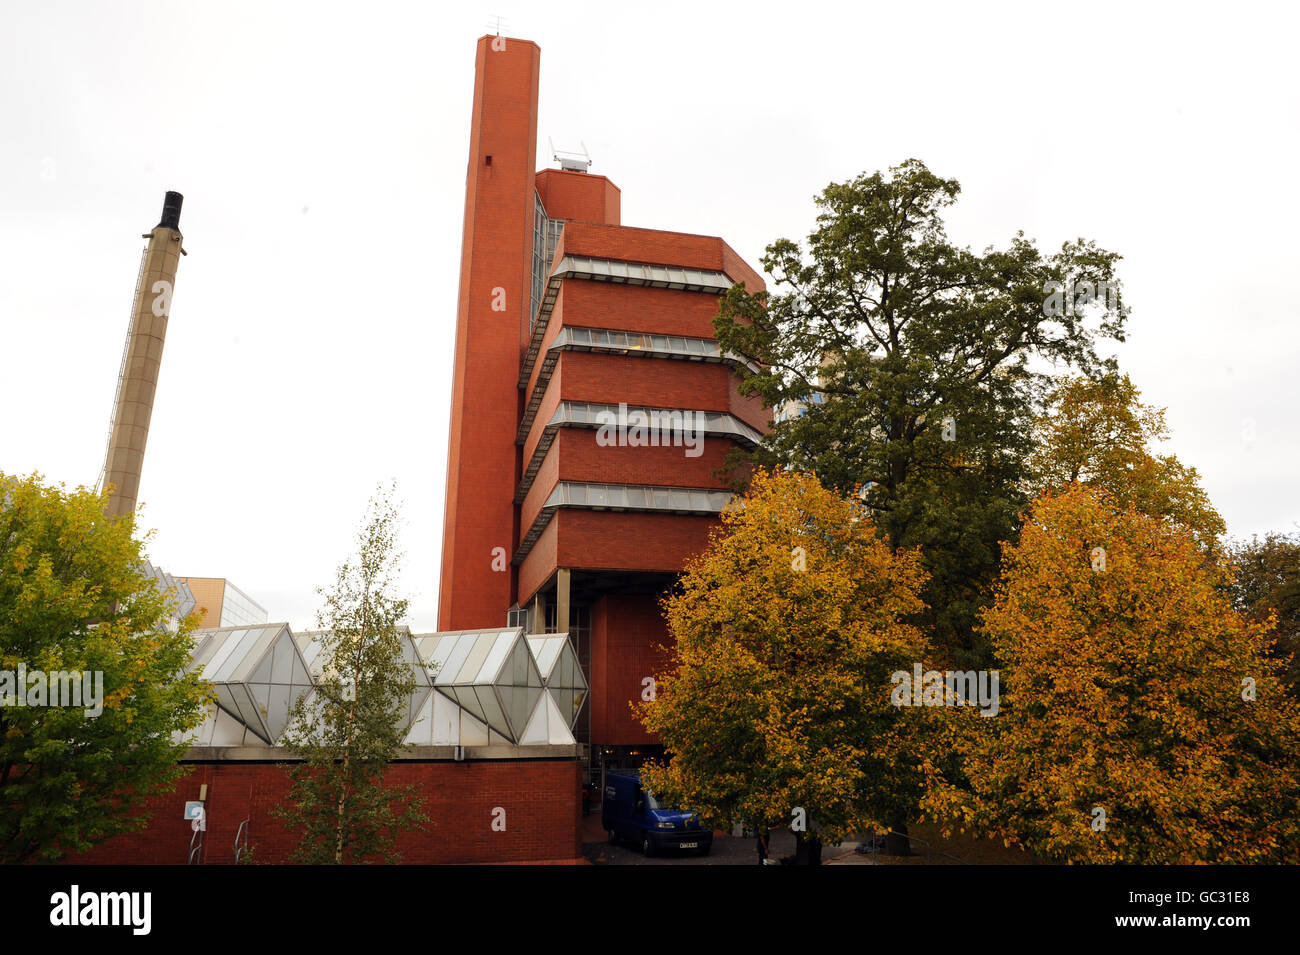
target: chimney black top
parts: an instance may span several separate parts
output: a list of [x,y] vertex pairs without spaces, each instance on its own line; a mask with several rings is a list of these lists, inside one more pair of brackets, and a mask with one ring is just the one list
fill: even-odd
[[161,219],[157,227],[164,227],[179,231],[179,219],[183,198],[182,194],[169,190],[166,194]]

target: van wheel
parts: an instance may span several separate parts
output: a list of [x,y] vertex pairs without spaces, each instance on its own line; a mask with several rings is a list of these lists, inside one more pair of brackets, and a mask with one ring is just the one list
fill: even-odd
[[711,848],[711,844],[701,846],[697,851],[700,856],[707,856],[709,853]]
[[642,852],[645,857],[653,857],[655,854],[655,845],[648,834],[643,834],[642,843]]

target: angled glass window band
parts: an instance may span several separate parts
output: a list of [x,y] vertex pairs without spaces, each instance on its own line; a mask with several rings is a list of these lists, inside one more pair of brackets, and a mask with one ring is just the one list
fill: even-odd
[[565,326],[559,333],[547,351],[563,349],[567,347],[580,346],[642,352],[671,357],[705,358],[719,361],[723,356],[716,341],[712,339],[657,335],[616,330],[584,328]]
[[676,287],[715,294],[725,292],[734,283],[724,272],[595,258],[578,255],[566,255],[557,270],[567,277],[667,287]]
[[661,487],[638,485],[614,485],[563,481],[558,484],[543,508],[571,507],[597,509],[661,510],[682,513],[719,514],[733,496],[729,492],[716,490]]
[[672,434],[683,432],[744,440],[756,446],[761,440],[761,435],[757,430],[729,413],[689,409],[674,409],[562,401],[546,427],[552,428],[566,425],[597,428],[622,424],[629,427],[640,425]]

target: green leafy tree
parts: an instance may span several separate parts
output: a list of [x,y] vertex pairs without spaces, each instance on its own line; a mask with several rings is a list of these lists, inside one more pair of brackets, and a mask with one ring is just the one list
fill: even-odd
[[1098,337],[1123,338],[1124,314],[1113,269],[1119,257],[1080,239],[1047,256],[1019,233],[1005,249],[976,253],[948,241],[941,215],[960,193],[957,181],[936,176],[915,159],[895,168],[828,186],[817,201],[821,211],[805,250],[787,238],[772,243],[761,261],[777,292],[750,294],[737,284],[723,298],[715,325],[722,348],[757,362],[760,370],[742,375],[741,389],[780,410],[792,402],[806,404],[806,414],[778,422],[756,461],[814,471],[825,484],[848,494],[861,485],[879,531],[893,547],[920,547],[929,576],[923,620],[937,648],[959,662],[986,664],[987,654],[974,635],[977,610],[987,603],[1003,540],[1014,539],[1024,504],[1024,461],[1032,447],[1032,419],[1051,380],[1043,369],[1062,364],[1092,373],[1111,365],[1095,351]]
[[318,591],[325,600],[317,622],[323,630],[322,659],[328,662],[313,696],[298,700],[283,742],[303,760],[288,770],[293,781],[288,804],[276,812],[289,826],[303,832],[292,861],[313,864],[339,864],[377,861],[399,862],[395,839],[402,830],[422,827],[427,819],[416,787],[386,786],[385,775],[404,744],[406,704],[417,683],[402,655],[398,624],[407,611],[407,601],[394,594],[400,554],[396,550],[397,513],[389,492],[380,492],[371,502],[369,512],[358,537],[357,553],[339,567],[333,588]]
[[862,506],[822,487],[813,475],[758,470],[743,504],[726,509],[706,551],[688,563],[679,590],[664,601],[673,643],[668,671],[658,676],[656,699],[636,706],[643,725],[662,740],[670,760],[643,768],[646,785],[668,802],[693,808],[709,821],[726,826],[739,822],[756,829],[798,824],[801,809],[810,833],[827,842],[915,816],[923,778],[911,719],[890,702],[891,674],[923,659],[926,648],[923,633],[903,620],[922,608],[918,593],[925,579],[916,552],[894,552],[877,535]]
[[1276,643],[1274,654],[1285,666],[1285,679],[1293,695],[1300,695],[1300,534],[1282,534],[1274,532],[1262,538],[1254,537],[1248,542],[1239,542],[1230,550],[1235,573],[1232,594],[1237,609],[1257,621],[1266,621],[1272,616],[1276,623]]
[[[178,762],[187,745],[173,740],[202,723],[208,692],[184,671],[190,655],[196,616],[175,624],[175,596],[161,592],[143,569],[145,540],[135,538],[134,517],[106,517],[107,494],[45,486],[38,474],[23,479],[0,473],[0,724],[0,862],[51,861],[91,847],[116,834],[143,829],[149,817],[141,811],[148,796],[167,791],[183,772]],[[20,691],[30,704],[36,685],[16,686],[20,665],[29,680],[36,671],[45,675],[47,704],[57,677],[63,704],[71,685],[55,674],[92,674],[89,685],[83,676],[81,706],[15,705]],[[97,694],[95,673],[102,674],[102,713],[86,699]]]

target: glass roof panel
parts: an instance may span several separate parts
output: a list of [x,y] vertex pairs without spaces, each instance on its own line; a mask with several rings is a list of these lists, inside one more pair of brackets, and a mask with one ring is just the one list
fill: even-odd
[[259,627],[248,630],[246,636],[232,654],[228,657],[218,673],[213,676],[213,680],[235,680],[246,681],[269,647],[272,640],[279,627]]
[[540,671],[545,678],[553,669],[562,648],[561,641],[566,639],[555,635],[548,636],[532,635],[526,638]]
[[526,661],[528,674],[527,679],[528,685],[534,687],[543,688],[543,681],[541,675],[531,655],[527,653],[525,648],[524,658]]
[[321,646],[319,641],[309,634],[295,634],[295,641],[306,663],[309,667],[314,666],[314,661],[320,652]]
[[482,704],[472,687],[465,686],[449,687],[443,690],[463,708],[480,720],[484,720],[484,714]]
[[251,730],[266,741],[266,732],[263,726],[260,714],[250,695],[248,685],[241,683],[226,683],[221,685],[227,692],[227,698],[233,707],[235,715]]
[[436,665],[436,682],[446,682],[450,683],[453,673],[449,671],[447,664],[448,659],[457,646],[455,635],[436,635],[422,639],[421,649],[427,663]]
[[508,662],[501,672],[497,685],[506,686],[527,686],[529,674],[528,668],[532,663],[532,657],[524,641],[519,641],[512,646]]
[[414,644],[414,640],[408,631],[400,636],[402,649],[402,658],[411,669],[413,675],[419,687],[423,688],[430,685],[430,679],[422,658]]
[[541,687],[531,686],[522,690],[514,689],[515,700],[511,707],[510,712],[511,721],[516,739],[521,734],[529,716],[534,710],[544,691]]
[[[251,628],[233,632],[227,645],[215,655],[213,660],[205,670],[204,678],[217,682],[228,680],[233,672],[238,669],[248,651],[261,635],[261,628]],[[235,639],[235,632],[240,635]],[[221,662],[216,661],[219,655]]]
[[489,631],[478,634],[472,645],[470,652],[465,658],[460,667],[455,682],[461,684],[478,682],[479,673],[483,663],[496,641],[496,632]]
[[509,630],[498,635],[476,676],[476,682],[485,683],[494,681],[497,675],[501,671],[502,665],[517,635]]
[[264,654],[260,662],[252,673],[248,677],[246,682],[255,683],[262,683],[269,684],[271,681],[271,676],[274,659],[274,646],[271,651]]
[[405,727],[410,728],[415,722],[432,691],[426,684],[418,687],[410,696],[405,717]]
[[512,737],[495,687],[482,685],[470,688],[464,688],[462,692],[476,695],[482,717],[487,724],[498,732],[508,737]]
[[190,670],[198,667],[210,654],[210,645],[217,637],[209,630],[197,630],[192,634],[193,646],[191,657]]
[[264,716],[269,711],[270,695],[271,688],[270,684],[262,683],[252,683],[247,685],[251,696],[259,712]]
[[201,662],[203,667],[199,676],[204,679],[212,680],[213,676],[225,662],[248,631],[240,630],[217,631],[213,633],[211,641],[205,645],[205,650],[210,654],[206,660],[195,662]]
[[240,680],[247,682],[252,676],[253,669],[259,667],[265,656],[269,654],[270,646],[276,637],[287,629],[282,625],[277,626],[267,626],[253,630],[253,641],[243,653],[243,659],[231,669],[229,660],[225,661],[230,671],[229,680]]
[[449,684],[459,682],[459,676],[462,665],[472,650],[479,634],[476,633],[450,635],[443,638],[452,644],[450,652],[445,659],[438,675],[437,682]]
[[278,740],[288,726],[290,709],[295,698],[292,687],[285,684],[278,684],[270,687],[268,711],[266,722],[273,739]]
[[311,685],[312,681],[302,661],[295,654],[293,658],[292,673],[292,682],[294,686],[303,685]]
[[287,631],[274,645],[272,656],[271,682],[278,684],[287,684],[291,682],[292,666],[294,656],[295,644]]

